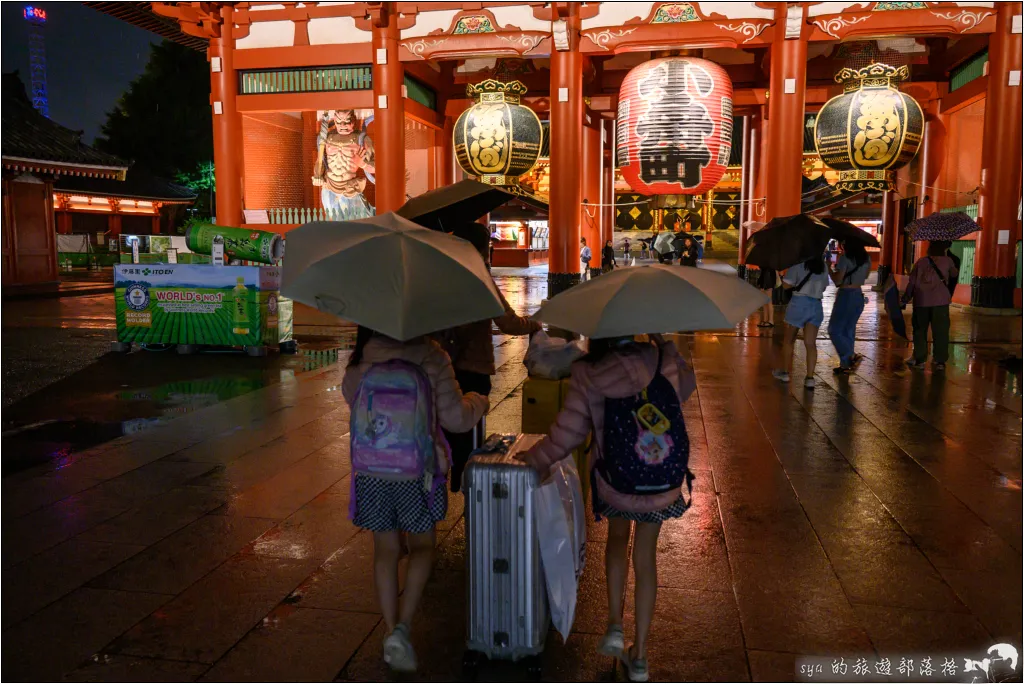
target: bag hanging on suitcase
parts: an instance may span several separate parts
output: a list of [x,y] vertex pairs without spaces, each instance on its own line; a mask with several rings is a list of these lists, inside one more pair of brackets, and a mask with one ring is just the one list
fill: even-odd
[[529,659],[528,666],[532,675],[539,676],[541,654],[549,630],[550,618],[538,544],[533,517],[533,490],[540,485],[537,473],[516,457],[541,439],[541,435],[493,435],[471,458],[464,475],[464,490],[466,497],[467,581],[467,648],[463,664],[469,675],[478,666],[482,655],[493,659],[514,660]]

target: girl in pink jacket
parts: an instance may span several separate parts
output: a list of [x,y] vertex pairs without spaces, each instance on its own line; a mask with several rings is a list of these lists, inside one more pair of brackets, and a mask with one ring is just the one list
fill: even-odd
[[[384,643],[384,659],[393,670],[407,672],[416,670],[416,657],[410,638],[410,625],[432,567],[435,541],[435,525],[447,516],[447,490],[444,479],[449,464],[446,444],[440,428],[456,432],[468,432],[488,410],[488,398],[475,393],[462,394],[449,358],[438,343],[425,337],[400,342],[360,326],[355,346],[343,379],[342,391],[355,416],[364,378],[375,365],[394,361],[407,362],[422,370],[414,372],[430,386],[420,385],[430,396],[435,423],[432,435],[436,456],[432,472],[418,479],[399,479],[356,471],[357,461],[353,452],[352,499],[354,525],[373,532],[375,586],[388,633]],[[398,571],[400,556],[400,531],[408,534],[409,555],[407,576],[400,609]],[[379,404],[388,402],[386,390],[370,398]],[[388,424],[388,432],[399,433],[401,428]]]
[[[683,482],[689,487],[692,476],[687,468],[688,442],[680,406],[697,387],[693,371],[680,356],[674,344],[654,335],[652,343],[637,343],[632,338],[590,339],[590,353],[574,365],[565,403],[548,435],[526,455],[526,460],[544,476],[553,463],[564,458],[594,434],[591,477],[595,515],[610,518],[605,558],[609,607],[608,628],[599,645],[599,653],[624,660],[631,681],[647,681],[646,646],[654,608],[657,583],[656,558],[657,541],[663,520],[680,517],[690,505],[681,492]],[[634,644],[626,650],[623,631],[623,601],[628,570],[628,543],[633,522],[636,526],[633,561],[636,583],[636,631]]]

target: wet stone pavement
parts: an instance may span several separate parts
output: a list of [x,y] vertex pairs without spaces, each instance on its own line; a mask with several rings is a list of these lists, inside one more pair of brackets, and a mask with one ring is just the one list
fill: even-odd
[[[865,360],[854,377],[833,377],[834,349],[821,338],[817,390],[776,383],[769,375],[779,335],[757,329],[754,318],[733,330],[677,338],[696,369],[699,390],[684,407],[696,476],[694,507],[681,519],[664,525],[659,548],[659,596],[649,647],[653,680],[792,680],[800,654],[875,658],[917,654],[982,653],[993,643],[1022,644],[1021,381],[996,363],[1005,353],[1021,354],[1020,318],[988,319],[954,313],[954,355],[946,373],[904,370],[905,347],[890,337],[872,292],[856,343]],[[92,448],[63,468],[37,466],[2,478],[3,679],[93,681],[257,680],[366,681],[391,678],[381,660],[384,631],[373,594],[371,537],[349,523],[348,412],[340,392],[342,363],[246,393],[149,430]],[[456,495],[438,535],[438,561],[412,632],[424,681],[459,679],[465,624],[465,540],[461,495]],[[566,644],[552,631],[543,660],[544,680],[622,680],[623,674],[594,652],[605,625],[604,525],[591,523],[575,628]],[[495,336],[497,364],[488,429],[519,430],[524,340]],[[498,283],[518,310],[534,311],[546,293],[544,274],[498,273]],[[522,682],[524,670],[500,664],[483,672],[483,678]],[[628,591],[627,632],[632,626],[632,590]],[[797,349],[797,378],[804,354]]]

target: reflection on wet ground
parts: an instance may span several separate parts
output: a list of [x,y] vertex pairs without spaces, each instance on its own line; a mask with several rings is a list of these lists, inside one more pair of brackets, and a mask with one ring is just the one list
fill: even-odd
[[[1019,376],[998,365],[1006,354],[1020,355],[1020,319],[985,319],[954,311],[954,360],[945,372],[905,369],[906,345],[889,336],[872,292],[856,346],[866,357],[854,376],[833,376],[834,350],[821,338],[817,390],[777,383],[770,375],[780,338],[748,321],[733,330],[675,338],[697,373],[697,393],[683,406],[696,482],[692,507],[683,518],[664,524],[658,547],[658,596],[648,649],[654,681],[794,681],[800,654],[899,663],[901,658],[983,657],[993,643],[1022,644],[1021,400]],[[339,391],[342,363],[285,377],[279,367],[261,367],[261,377],[243,380],[254,359],[215,358],[210,373],[186,373],[201,357],[140,356],[137,383],[87,368],[79,384],[94,386],[67,404],[87,419],[118,406],[117,421],[144,417],[123,407],[139,405],[156,412],[195,408],[173,420],[77,453],[65,467],[32,466],[3,477],[3,679],[86,681],[391,681],[381,657],[384,626],[374,597],[372,535],[353,526],[347,517],[351,479],[347,407]],[[460,680],[466,610],[466,536],[461,495],[451,495],[447,518],[439,524],[436,564],[411,632],[420,663],[419,681]],[[551,633],[543,655],[543,679],[551,681],[623,681],[622,669],[594,653],[606,625],[604,562],[607,526],[590,520],[574,630],[566,642]],[[524,339],[498,335],[488,430],[517,432],[521,424]],[[499,284],[519,311],[535,311],[547,290],[543,273],[495,273]],[[503,664],[483,672],[486,679],[523,681],[523,668]],[[229,399],[213,378],[264,384]],[[46,394],[40,392],[35,413],[22,408],[25,423],[45,417]],[[632,633],[634,589],[629,582],[624,628]],[[797,350],[796,373],[802,372],[803,351]],[[871,672],[862,681],[888,680]]]
[[211,352],[188,356],[178,356],[172,348],[161,351],[138,350],[128,355],[107,354],[93,363],[4,410],[1,465],[3,476],[42,463],[53,469],[61,469],[74,462],[78,453],[122,436],[136,434],[168,422],[177,417],[335,363],[340,349],[329,343],[305,343],[296,355],[273,354],[263,358],[251,358],[235,352]]

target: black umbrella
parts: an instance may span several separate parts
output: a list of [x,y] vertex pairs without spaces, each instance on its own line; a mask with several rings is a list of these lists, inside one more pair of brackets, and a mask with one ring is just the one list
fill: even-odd
[[831,231],[832,237],[840,241],[855,241],[860,243],[867,247],[873,247],[880,248],[881,245],[875,237],[869,233],[848,222],[832,218],[822,218],[821,221],[826,224]]
[[911,236],[912,241],[952,241],[981,229],[979,225],[965,213],[959,212],[934,213],[926,217],[913,221],[904,228]]
[[823,257],[827,245],[832,236],[830,229],[816,218],[803,213],[794,216],[780,217],[771,220],[766,226],[751,237],[751,247],[745,263],[773,270],[784,270],[815,257]]
[[398,209],[397,214],[427,228],[449,232],[452,226],[465,221],[474,221],[514,198],[516,196],[502,188],[484,184],[474,180],[466,179],[450,185],[434,189],[411,199]]
[[900,295],[894,278],[890,276],[885,288],[883,301],[891,324],[895,333],[905,339],[909,339],[907,332],[906,323],[900,302]]

